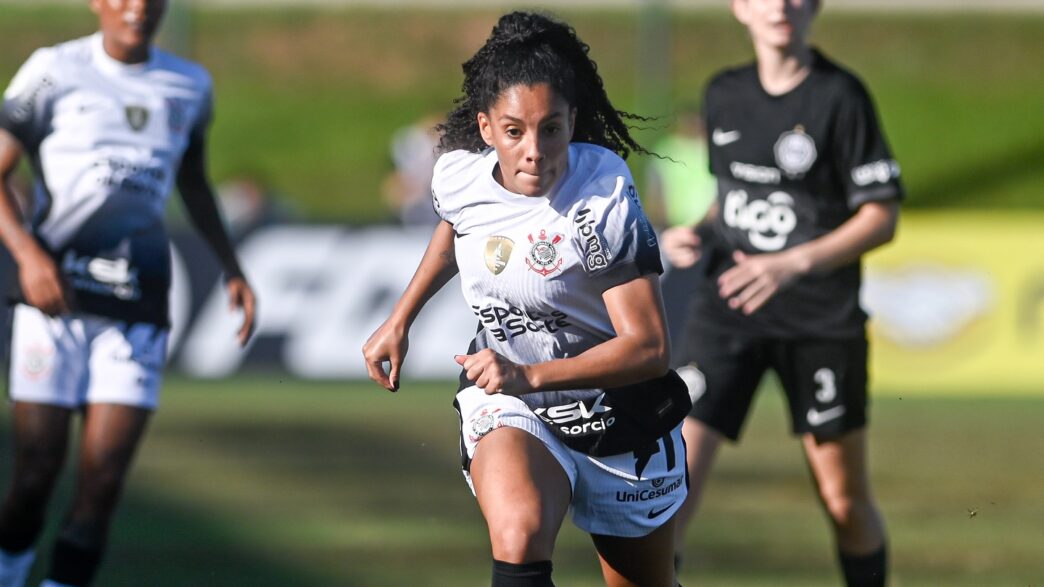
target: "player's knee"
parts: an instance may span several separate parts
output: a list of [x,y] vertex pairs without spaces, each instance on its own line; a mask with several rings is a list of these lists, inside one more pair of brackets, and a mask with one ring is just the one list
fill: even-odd
[[48,499],[52,491],[60,471],[60,463],[35,462],[30,465],[20,468],[11,485],[11,498],[20,503],[25,503],[27,507],[42,506]]
[[845,528],[860,527],[873,517],[874,506],[868,499],[856,496],[841,494],[823,495],[823,501],[828,513],[837,527]]
[[536,525],[530,524],[504,524],[490,528],[490,536],[493,549],[493,555],[495,559],[516,564],[550,559],[552,552],[552,539]]

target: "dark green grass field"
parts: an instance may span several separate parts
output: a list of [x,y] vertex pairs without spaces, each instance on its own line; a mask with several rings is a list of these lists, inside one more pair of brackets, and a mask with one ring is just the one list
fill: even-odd
[[[169,380],[157,418],[142,449],[114,530],[110,552],[98,586],[469,586],[488,585],[488,544],[480,514],[459,473],[451,384],[407,384],[394,396],[360,383],[306,383],[274,377],[213,382]],[[873,409],[872,464],[877,492],[889,524],[894,563],[894,586],[1044,586],[1044,469],[1040,425],[1044,418],[1044,397],[951,398],[899,396],[893,393],[877,398]],[[742,446],[723,451],[697,524],[688,538],[684,585],[743,586],[837,586],[826,520],[817,507],[797,444],[786,440],[782,404],[771,386],[762,393]],[[566,522],[554,559],[559,586],[600,586],[595,556],[587,538]],[[10,476],[8,417],[5,411],[0,423],[5,428],[0,447],[0,481]],[[67,482],[56,499],[59,510],[70,490]]]

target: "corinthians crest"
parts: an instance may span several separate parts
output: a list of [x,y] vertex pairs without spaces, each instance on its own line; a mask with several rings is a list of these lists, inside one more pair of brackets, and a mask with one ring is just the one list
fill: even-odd
[[493,236],[487,239],[484,256],[486,266],[494,275],[498,275],[503,271],[507,264],[513,249],[513,241],[509,238],[502,236]]
[[145,107],[139,106],[125,106],[125,114],[127,122],[134,131],[140,131],[147,125],[149,118],[149,112]]
[[564,234],[556,233],[549,236],[546,231],[542,229],[535,240],[532,234],[528,235],[528,240],[533,243],[526,261],[529,268],[545,277],[560,269],[563,261],[555,247],[564,239]]
[[784,132],[775,143],[774,152],[777,165],[782,170],[790,177],[797,177],[808,171],[816,161],[817,151],[814,140],[806,133],[802,125],[797,125],[793,131]]

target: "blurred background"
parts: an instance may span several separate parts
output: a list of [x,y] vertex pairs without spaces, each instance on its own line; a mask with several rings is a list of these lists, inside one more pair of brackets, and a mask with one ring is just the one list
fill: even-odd
[[[367,382],[359,348],[389,311],[414,270],[435,222],[428,201],[433,127],[460,91],[460,64],[477,50],[508,3],[452,0],[393,2],[242,0],[172,1],[159,44],[205,64],[215,79],[216,115],[210,142],[211,172],[244,266],[262,299],[257,337],[244,352],[233,342],[237,317],[228,315],[216,265],[186,224],[176,197],[169,212],[175,251],[174,340],[162,404],[139,456],[98,585],[373,585],[488,585],[489,553],[484,524],[458,469],[453,354],[465,349],[475,325],[453,282],[432,302],[413,328],[404,384],[394,396]],[[858,72],[869,86],[909,191],[897,241],[866,259],[865,304],[873,315],[871,460],[877,494],[889,524],[895,585],[1044,585],[1044,106],[1044,3],[1040,0],[827,0],[812,39],[823,51]],[[783,442],[788,428],[775,380],[765,384],[742,444],[722,452],[686,547],[685,585],[838,585],[831,543],[796,442]],[[636,135],[646,146],[672,145],[714,71],[752,59],[748,40],[721,0],[577,0],[548,3],[590,46],[616,107],[656,118]],[[3,87],[34,49],[92,33],[96,22],[85,1],[0,0],[0,77]],[[554,560],[559,585],[601,585],[597,562],[588,538],[566,523]],[[658,225],[671,221],[664,182],[647,158],[629,160]],[[685,279],[665,277],[673,331],[684,321]],[[9,415],[0,414],[0,483],[10,476]]]

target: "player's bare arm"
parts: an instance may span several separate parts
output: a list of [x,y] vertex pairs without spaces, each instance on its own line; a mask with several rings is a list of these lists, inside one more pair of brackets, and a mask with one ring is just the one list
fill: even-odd
[[[424,305],[458,272],[454,254],[454,231],[452,225],[442,220],[436,227],[428,246],[413,277],[388,318],[369,338],[362,348],[368,374],[371,379],[389,391],[397,391],[399,386],[399,372],[408,349],[408,330]],[[386,372],[383,365],[385,361],[390,363],[390,370]]]
[[609,289],[603,295],[616,336],[574,357],[521,366],[517,365],[488,349],[475,354],[458,356],[458,361],[467,371],[467,377],[488,393],[504,393],[516,395],[538,391],[614,387],[649,380],[663,375],[668,369],[670,348],[658,279],[656,275],[646,275]]
[[777,253],[749,255],[737,251],[733,254],[736,266],[723,273],[718,282],[720,295],[729,301],[729,306],[749,315],[761,308],[774,294],[785,288],[801,275],[825,273],[858,260],[860,256],[892,240],[897,226],[899,206],[898,201],[890,200],[882,202],[870,202],[861,206],[853,216],[836,229],[819,238]]
[[253,332],[255,324],[256,298],[240,267],[232,245],[220,217],[213,190],[205,172],[205,140],[202,133],[193,133],[181,163],[177,179],[178,188],[192,222],[217,256],[226,274],[226,287],[229,297],[230,308],[243,310],[243,321],[237,335],[240,344],[245,345]]
[[68,296],[55,263],[30,234],[25,230],[22,214],[14,194],[9,187],[9,179],[17,168],[23,152],[21,145],[18,140],[5,130],[0,129],[0,238],[18,265],[19,280],[26,302],[53,317],[70,311]]

